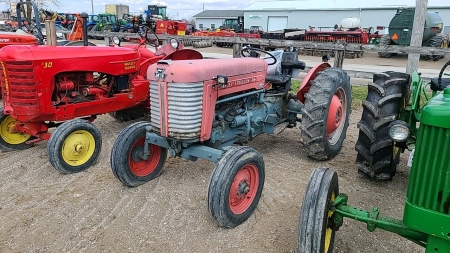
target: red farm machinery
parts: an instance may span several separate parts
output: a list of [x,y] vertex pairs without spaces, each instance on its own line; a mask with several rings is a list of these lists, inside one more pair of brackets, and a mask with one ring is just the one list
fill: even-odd
[[[0,50],[0,81],[3,98],[3,107],[0,111],[0,150],[5,151],[25,149],[42,140],[48,140],[47,150],[50,162],[57,170],[63,173],[79,172],[91,166],[99,156],[102,144],[100,132],[91,122],[100,114],[110,113],[114,117],[121,120],[134,119],[149,111],[149,82],[146,75],[148,67],[159,60],[198,59],[203,57],[197,51],[186,49],[174,39],[169,44],[157,49],[154,53],[146,48],[145,44],[154,42],[147,33],[141,35],[140,43],[136,45],[102,47],[88,46],[86,24],[87,14],[82,12],[84,30],[83,45],[70,47],[62,46],[15,45],[5,47]],[[50,134],[49,129],[56,127]]]
[[[350,77],[341,69],[332,67],[326,61],[312,68],[302,82],[297,94],[291,93],[291,78],[305,68],[305,63],[298,60],[297,52],[266,52],[260,49],[244,47],[240,54],[246,57],[229,59],[178,60],[161,60],[147,68],[147,77],[150,82],[150,120],[137,122],[126,127],[118,136],[112,148],[110,162],[113,174],[126,186],[137,187],[157,177],[163,169],[168,155],[195,161],[199,158],[211,161],[216,164],[211,176],[207,193],[208,209],[215,222],[223,227],[232,228],[246,221],[254,211],[259,201],[265,181],[265,165],[262,155],[256,150],[248,146],[243,146],[261,133],[276,134],[287,127],[292,128],[301,122],[302,141],[308,156],[317,160],[329,160],[339,153],[346,135],[351,109],[351,96]],[[265,59],[253,57],[265,53]]]

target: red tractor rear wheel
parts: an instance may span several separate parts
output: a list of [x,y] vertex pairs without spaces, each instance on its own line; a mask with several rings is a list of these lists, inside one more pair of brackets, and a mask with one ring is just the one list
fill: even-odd
[[333,158],[341,149],[349,123],[349,116],[351,112],[351,92],[350,79],[344,70],[337,68],[327,68],[317,74],[314,80],[311,81],[311,85],[308,91],[305,95],[305,100],[302,118],[302,125],[300,128],[302,132],[303,142],[307,150],[309,156],[317,160],[327,160]]
[[145,142],[146,130],[145,128],[151,124],[147,122],[136,122],[123,129],[116,140],[112,148],[110,161],[113,174],[124,184],[130,187],[136,187],[145,183],[157,177],[161,172],[167,158],[167,149],[162,147],[150,144],[149,146],[150,156],[146,159],[142,158]]
[[209,211],[216,223],[223,227],[230,228],[236,227],[247,220],[255,210],[261,196],[264,183],[265,175],[264,169],[265,165],[261,154],[252,148],[244,146],[245,147],[231,147],[222,157],[212,173],[208,189],[208,207]]

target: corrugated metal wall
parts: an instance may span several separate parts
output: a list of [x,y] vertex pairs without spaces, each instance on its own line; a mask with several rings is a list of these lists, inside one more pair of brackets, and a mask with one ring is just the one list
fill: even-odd
[[204,29],[209,28],[211,28],[211,24],[214,24],[215,29],[219,28],[223,23],[226,20],[223,18],[196,18],[195,24],[195,28],[198,30],[201,30],[200,25],[201,24],[202,24]]
[[[336,24],[340,24],[341,20],[348,17],[359,17],[361,22],[361,27],[368,28],[368,27],[387,26],[397,11],[394,9],[382,9],[378,10],[301,10],[283,11],[285,10],[275,11],[268,11],[264,10],[258,11],[244,11],[244,24],[246,29],[250,28],[250,26],[261,26],[266,32],[268,27],[268,16],[288,16],[288,28],[292,28],[307,29],[311,26],[316,27],[332,27]],[[428,9],[428,11],[438,12],[442,19],[443,19],[444,25],[450,25],[450,7],[447,9]]]

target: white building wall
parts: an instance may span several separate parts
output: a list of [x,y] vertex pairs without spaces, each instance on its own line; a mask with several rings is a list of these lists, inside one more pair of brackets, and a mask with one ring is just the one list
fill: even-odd
[[204,30],[212,27],[211,25],[213,24],[215,28],[216,29],[223,25],[225,18],[201,18],[201,17],[195,19],[195,29],[199,30],[203,30],[200,28],[200,24],[202,24]]
[[[268,16],[288,16],[288,28],[308,29],[310,25],[317,28],[320,27],[332,27],[336,24],[340,24],[341,20],[348,17],[356,17],[360,18],[360,26],[364,28],[382,26],[388,27],[391,20],[397,12],[396,9],[364,9],[360,10],[296,10],[288,11],[284,10],[276,11],[269,11],[265,10],[257,11],[244,11],[244,27],[247,29],[253,26],[261,26],[266,32],[268,27]],[[450,7],[447,9],[428,9],[428,11],[437,12],[441,17],[443,19],[444,25],[450,25]]]

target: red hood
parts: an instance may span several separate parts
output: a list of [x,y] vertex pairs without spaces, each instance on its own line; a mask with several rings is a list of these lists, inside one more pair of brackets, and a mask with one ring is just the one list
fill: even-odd
[[95,57],[107,57],[106,59],[113,61],[130,60],[130,58],[136,59],[138,54],[132,49],[120,47],[84,46],[48,46],[26,45],[11,45],[2,48],[0,51],[0,57],[5,61],[14,61],[55,60],[72,59],[76,58],[78,62],[84,58],[92,60]]

